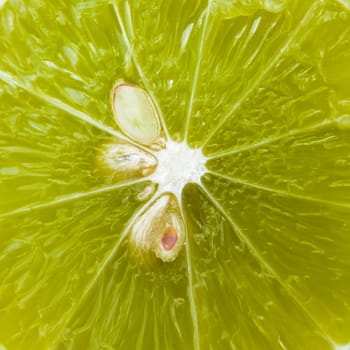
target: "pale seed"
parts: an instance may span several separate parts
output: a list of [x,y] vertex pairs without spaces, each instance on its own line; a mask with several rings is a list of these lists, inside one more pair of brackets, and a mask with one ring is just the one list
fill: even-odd
[[125,143],[109,143],[103,145],[98,155],[98,167],[104,174],[109,181],[112,182],[148,176],[157,168],[157,159],[151,154],[133,145]]
[[115,120],[123,132],[132,139],[144,145],[150,146],[162,143],[161,138],[161,131],[159,119],[155,106],[151,98],[146,91],[136,86],[122,82],[118,82],[113,88],[112,99],[112,106]]
[[170,193],[165,193],[152,202],[136,220],[131,230],[130,243],[139,256],[145,256],[149,253],[154,253],[160,259],[165,262],[173,261],[178,255],[184,243],[185,237],[185,228],[184,221],[181,215],[177,200],[174,194]]

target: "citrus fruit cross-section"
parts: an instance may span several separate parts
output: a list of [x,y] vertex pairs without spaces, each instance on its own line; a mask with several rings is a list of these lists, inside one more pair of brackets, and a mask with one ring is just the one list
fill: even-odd
[[[138,198],[143,198],[144,194],[151,194],[157,183],[158,187],[149,205],[144,208],[140,214],[135,216],[134,221],[131,226],[130,241],[140,259],[144,259],[148,252],[152,252],[163,261],[172,261],[176,258],[184,243],[186,237],[181,197],[183,188],[188,183],[195,183],[200,185],[201,178],[206,170],[205,165],[206,159],[199,149],[195,150],[188,147],[185,142],[177,143],[162,136],[161,128],[158,115],[153,102],[146,92],[138,87],[123,83],[117,83],[113,89],[112,96],[112,104],[115,120],[125,135],[138,144],[138,148],[130,144],[108,144],[99,155],[100,160],[105,171],[110,173],[111,178],[119,178],[123,180],[132,179],[132,176],[137,174],[144,177],[153,183],[139,194]],[[150,147],[146,151],[142,149],[142,144]]]
[[74,0],[68,1],[0,0],[0,350],[163,349],[302,350],[349,350],[350,343],[350,0]]

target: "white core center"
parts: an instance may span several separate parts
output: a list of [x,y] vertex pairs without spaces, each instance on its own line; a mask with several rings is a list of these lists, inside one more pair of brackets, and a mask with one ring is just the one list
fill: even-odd
[[192,149],[185,142],[179,143],[172,141],[168,141],[165,149],[154,153],[158,161],[158,165],[157,168],[153,174],[149,176],[149,179],[159,184],[159,188],[158,191],[162,193],[166,192],[170,192],[174,193],[179,201],[180,203],[182,191],[185,185],[189,183],[201,183],[200,178],[205,174],[206,170],[205,164],[207,159],[202,153],[201,149]]

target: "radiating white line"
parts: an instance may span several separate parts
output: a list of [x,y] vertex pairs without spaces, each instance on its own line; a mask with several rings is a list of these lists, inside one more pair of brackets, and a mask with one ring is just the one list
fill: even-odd
[[4,71],[0,71],[0,80],[12,86],[17,87],[21,89],[26,91],[32,95],[47,103],[52,105],[57,108],[75,117],[80,120],[85,122],[111,135],[123,140],[130,142],[130,140],[125,136],[112,128],[107,126],[100,122],[92,118],[88,115],[81,111],[65,103],[60,100],[53,97],[45,94],[41,92],[37,91],[21,82],[12,75]]
[[[107,255],[100,266],[95,274],[90,281],[87,286],[82,293],[82,294],[78,301],[72,308],[70,314],[66,319],[63,324],[62,330],[54,340],[53,339],[52,345],[53,347],[59,345],[59,342],[62,336],[62,332],[64,332],[65,328],[79,309],[92,289],[107,266],[116,254],[122,244],[126,238],[130,230],[138,217],[149,204],[149,201],[145,201],[147,202],[140,208],[136,212],[129,221],[121,233],[119,238],[111,251]],[[155,200],[155,195],[154,195],[151,200]]]
[[249,187],[268,192],[277,194],[285,197],[289,197],[294,198],[300,200],[308,201],[316,203],[333,207],[339,207],[347,209],[350,209],[350,203],[341,202],[326,200],[309,196],[298,194],[262,185],[255,183],[242,179],[221,174],[207,169],[207,173],[217,177],[219,177],[228,181],[239,184]]
[[258,251],[247,236],[243,232],[236,222],[228,215],[226,211],[218,201],[214,197],[206,187],[202,183],[201,188],[208,198],[208,199],[216,208],[231,225],[234,231],[241,240],[243,242],[247,244],[247,246],[252,254],[259,262],[274,278],[287,294],[299,307],[304,314],[315,327],[319,330],[320,334],[323,334],[326,339],[330,340],[328,336],[322,326],[318,324],[310,312],[309,312],[296,295],[294,290],[285,284],[282,279],[277,272],[263,257]]
[[84,122],[104,132],[119,139],[134,145],[146,151],[151,152],[152,151],[130,139],[126,136],[111,127],[107,126],[101,122],[96,120],[85,113],[69,105],[58,99],[43,93],[39,91],[37,91],[21,82],[12,75],[7,72],[0,70],[0,80],[1,80],[11,86],[20,88],[25,91],[48,104],[52,105],[58,109],[63,111]]
[[[186,236],[185,246],[186,252],[187,275],[188,277],[188,294],[190,305],[190,310],[192,318],[193,328],[193,340],[194,350],[200,350],[200,335],[199,330],[197,310],[196,308],[195,293],[193,285],[193,272],[192,265],[190,248],[189,244],[188,233],[187,225],[185,224]],[[182,217],[186,223],[186,219],[183,207],[182,201],[179,201],[179,205]]]
[[208,26],[210,10],[211,6],[211,0],[208,0],[208,4],[205,12],[205,16],[201,34],[199,47],[198,56],[195,72],[194,71],[193,83],[190,97],[188,110],[186,115],[185,126],[184,139],[186,143],[187,141],[193,107],[194,101],[198,83],[199,74],[201,63],[203,53],[203,49]]
[[[131,41],[127,33],[126,28],[122,20],[118,6],[116,0],[112,0],[114,12],[115,12],[119,25],[121,29],[123,38],[126,45],[134,63],[137,71],[141,79],[147,90],[147,92],[151,97],[160,118],[161,125],[167,140],[170,140],[170,136],[165,121],[162,111],[154,93],[150,88],[148,80],[145,75],[137,59],[134,51],[132,47]],[[131,23],[131,18],[129,15],[129,20]]]
[[64,203],[79,199],[90,197],[95,195],[104,193],[112,191],[116,189],[129,186],[135,184],[147,181],[146,177],[145,178],[137,179],[123,182],[113,185],[103,187],[86,192],[75,193],[60,197],[48,202],[20,208],[4,213],[0,214],[0,218],[4,218],[15,215],[51,207]]
[[293,129],[283,134],[263,139],[258,142],[229,150],[216,152],[217,153],[212,153],[208,156],[208,160],[229,155],[235,154],[263,146],[279,141],[286,139],[289,137],[294,137],[302,134],[307,133],[329,126],[333,125],[337,122],[337,118],[333,120],[326,120],[322,122],[303,128],[297,129]]
[[284,45],[284,46],[279,49],[275,56],[271,58],[270,62],[261,72],[248,88],[239,99],[232,107],[228,113],[218,122],[205,139],[200,147],[204,147],[217,132],[224,124],[238,109],[241,105],[251,94],[259,85],[263,81],[267,75],[271,70],[277,64],[279,60],[291,45],[294,40],[299,33],[307,22],[314,16],[315,8],[320,4],[316,1],[310,8],[306,13],[303,19],[299,23],[292,33],[288,37],[288,39]]

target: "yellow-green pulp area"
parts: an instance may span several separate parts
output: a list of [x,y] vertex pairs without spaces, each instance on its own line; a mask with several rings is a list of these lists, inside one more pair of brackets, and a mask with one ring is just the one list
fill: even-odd
[[[345,350],[350,342],[350,3],[346,0],[234,0],[75,0],[65,1],[7,0],[0,2],[0,350],[83,349],[135,349],[336,350]],[[120,79],[143,89],[151,96],[161,117],[163,132],[173,140],[201,150],[208,159],[201,183],[188,183],[182,192],[181,207],[186,228],[186,242],[174,262],[164,262],[159,259],[142,260],[133,254],[128,239],[131,222],[147,205],[149,199],[139,199],[151,181],[125,177],[117,181],[100,170],[96,158],[104,144],[126,141],[112,114],[111,91],[116,81]]]

